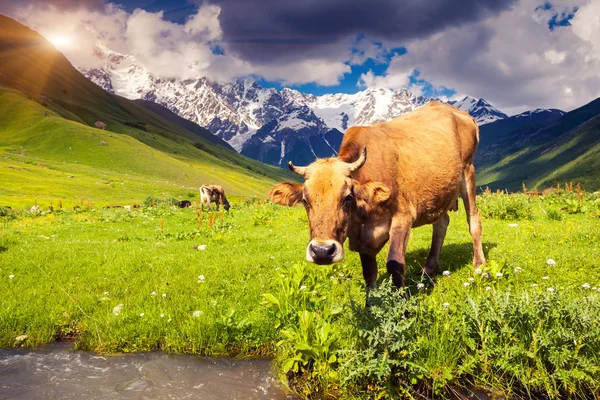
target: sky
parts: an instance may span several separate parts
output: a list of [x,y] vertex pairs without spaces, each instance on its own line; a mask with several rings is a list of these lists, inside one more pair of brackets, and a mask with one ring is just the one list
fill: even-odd
[[508,114],[535,108],[559,108],[567,111],[600,97],[600,12],[600,0],[369,0],[114,0],[0,0],[0,12],[29,26],[53,41],[74,65],[84,68],[101,67],[103,61],[94,56],[93,48],[100,42],[115,51],[132,55],[150,72],[159,77],[188,78],[202,76],[223,83],[237,77],[251,77],[264,86],[289,87],[318,95],[326,93],[352,93],[371,87],[408,88],[418,95],[457,98],[467,95],[485,99]]

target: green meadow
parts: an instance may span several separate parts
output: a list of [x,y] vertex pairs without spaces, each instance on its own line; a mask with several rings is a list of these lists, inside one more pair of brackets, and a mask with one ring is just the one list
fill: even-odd
[[[451,223],[442,253],[440,274],[430,279],[420,275],[431,241],[431,226],[412,230],[407,257],[407,289],[392,290],[385,274],[386,247],[379,256],[381,288],[368,294],[370,307],[365,308],[366,297],[358,254],[347,251],[346,260],[334,266],[316,266],[303,261],[308,235],[306,212],[300,207],[285,208],[254,198],[235,198],[230,212],[209,212],[158,205],[132,210],[98,208],[58,209],[36,213],[0,208],[0,347],[31,347],[61,339],[74,339],[76,347],[105,354],[154,350],[202,355],[224,355],[237,357],[274,356],[283,382],[293,392],[304,398],[406,398],[445,397],[479,388],[490,393],[518,398],[592,398],[600,389],[600,199],[593,194],[564,192],[544,197],[485,193],[477,199],[483,216],[484,245],[489,267],[473,272],[471,243],[463,209],[451,214]],[[39,202],[43,211],[50,204]]]
[[[165,193],[175,197],[187,198],[196,194],[200,185],[206,183],[220,184],[230,193],[236,195],[264,195],[274,180],[288,178],[290,174],[282,169],[262,164],[201,140],[168,137],[164,131],[148,128],[148,132],[135,129],[125,130],[121,133],[97,129],[75,121],[68,120],[19,92],[0,87],[0,206],[33,206],[36,202],[56,205],[59,200],[66,208],[92,201],[97,205],[124,205],[136,203],[150,195],[161,196]],[[197,140],[202,150],[193,144]]]

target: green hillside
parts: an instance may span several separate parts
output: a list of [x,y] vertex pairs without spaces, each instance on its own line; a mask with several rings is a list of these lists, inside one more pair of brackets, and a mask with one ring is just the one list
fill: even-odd
[[179,146],[181,155],[159,150],[141,142],[133,137],[93,128],[65,119],[14,90],[0,88],[0,179],[0,202],[4,205],[31,206],[35,200],[44,204],[61,199],[68,204],[91,201],[103,204],[123,204],[139,202],[148,195],[161,195],[166,192],[172,195],[188,197],[188,192],[195,192],[200,184],[210,182],[220,183],[231,193],[241,195],[262,195],[278,176],[278,171],[269,176],[270,168],[265,170],[266,176],[250,171],[247,167],[254,168],[253,162],[245,166],[231,164],[186,143],[175,144],[162,137],[157,137],[157,147]]
[[478,183],[481,187],[488,186],[494,189],[520,190],[523,182],[529,188],[543,189],[564,182],[580,182],[586,190],[591,191],[600,189],[600,98],[543,126],[532,129],[533,125],[524,120],[522,127],[510,126],[511,131],[500,135],[499,128],[502,124],[492,123],[481,128],[482,139],[487,130],[498,136],[495,141],[483,141],[476,160]]
[[[85,78],[40,35],[11,19],[0,16],[0,194],[0,204],[29,206],[36,200],[44,204],[52,200],[89,201],[111,204],[139,202],[146,196],[166,193],[186,196],[204,182],[220,184],[230,193],[240,195],[262,195],[275,180],[295,179],[288,171],[260,163],[238,154],[223,143],[206,136],[206,131],[201,129],[188,130],[183,124],[171,121],[129,100],[108,93]],[[98,119],[107,124],[106,131],[92,128]]]

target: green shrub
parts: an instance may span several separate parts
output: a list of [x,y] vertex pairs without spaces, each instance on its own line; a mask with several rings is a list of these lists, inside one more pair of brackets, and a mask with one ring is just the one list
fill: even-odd
[[559,210],[553,209],[549,209],[547,212],[547,217],[552,220],[560,221],[563,220],[564,216],[563,215]]
[[13,215],[12,210],[8,207],[0,206],[0,217],[12,217]]
[[476,385],[503,388],[508,395],[520,398],[592,398],[600,389],[600,331],[596,328],[600,317],[600,306],[598,293],[582,296],[557,289],[514,292],[510,289],[485,291],[486,295],[471,296],[469,292],[464,299],[456,298],[453,304],[437,305],[427,296],[420,295],[408,297],[404,291],[394,289],[389,282],[384,282],[380,289],[369,293],[370,308],[354,307],[353,345],[340,353],[340,380],[352,392],[366,395],[373,389],[390,397],[421,395],[429,397],[448,395],[459,382],[471,382]]
[[177,198],[170,196],[163,198],[162,199],[154,196],[147,196],[143,202],[143,206],[147,208],[150,207],[165,207],[176,206],[181,202]]
[[482,216],[490,218],[505,220],[520,220],[533,218],[533,209],[530,197],[525,194],[521,194],[493,193],[487,191],[478,197],[478,207]]

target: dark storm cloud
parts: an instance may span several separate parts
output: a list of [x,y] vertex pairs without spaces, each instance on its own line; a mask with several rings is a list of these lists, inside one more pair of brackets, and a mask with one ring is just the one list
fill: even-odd
[[304,0],[208,0],[221,6],[220,22],[225,41],[232,50],[246,59],[261,62],[293,58],[303,58],[307,55],[324,56],[342,41],[359,34],[364,35],[372,40],[399,42],[428,36],[451,27],[478,21],[497,14],[511,7],[518,0]]

